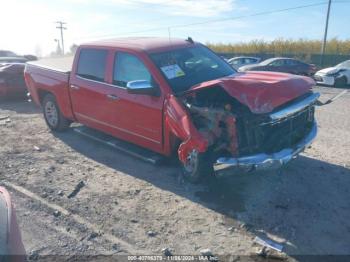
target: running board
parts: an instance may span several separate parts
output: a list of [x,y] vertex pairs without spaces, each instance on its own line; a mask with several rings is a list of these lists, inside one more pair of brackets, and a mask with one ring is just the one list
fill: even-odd
[[118,150],[129,155],[155,165],[160,164],[164,158],[164,157],[158,154],[148,150],[140,147],[118,139],[111,136],[103,133],[99,131],[83,126],[79,127],[72,128],[75,132],[83,136]]

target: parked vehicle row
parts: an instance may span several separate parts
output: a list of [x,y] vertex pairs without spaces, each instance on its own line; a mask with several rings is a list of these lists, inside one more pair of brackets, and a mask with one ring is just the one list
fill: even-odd
[[350,60],[345,61],[333,67],[327,68],[317,71],[317,67],[313,64],[309,64],[296,59],[291,58],[279,57],[267,59],[260,62],[260,58],[254,57],[247,57],[239,56],[241,57],[236,57],[226,60],[233,68],[241,72],[250,71],[265,71],[282,72],[313,77],[316,82],[321,85],[333,86],[340,87],[344,87],[350,84]]
[[308,76],[312,76],[316,71],[316,66],[312,64],[308,64],[292,58],[276,57],[278,58],[273,58],[267,59],[257,64],[246,65],[242,67],[239,68],[239,71],[266,71],[281,72],[294,74]]
[[261,59],[257,57],[246,57],[242,56],[240,57],[235,57],[227,60],[227,61],[231,66],[237,70],[241,67],[245,65],[254,64],[260,63]]

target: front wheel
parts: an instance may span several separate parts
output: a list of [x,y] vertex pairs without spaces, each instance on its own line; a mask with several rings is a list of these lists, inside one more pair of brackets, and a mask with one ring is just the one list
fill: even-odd
[[62,115],[62,114],[57,104],[55,96],[52,95],[52,94],[48,94],[44,97],[42,105],[43,107],[43,112],[45,120],[49,128],[54,131],[63,131],[67,129],[70,125],[70,121]]
[[182,167],[183,173],[184,178],[188,181],[192,183],[198,183],[204,178],[214,172],[213,171],[213,170],[211,162],[205,153],[200,153],[196,150],[194,149],[188,153],[186,160]]
[[335,79],[335,87],[339,88],[344,87],[346,86],[347,82],[347,80],[345,76],[342,76],[342,77]]

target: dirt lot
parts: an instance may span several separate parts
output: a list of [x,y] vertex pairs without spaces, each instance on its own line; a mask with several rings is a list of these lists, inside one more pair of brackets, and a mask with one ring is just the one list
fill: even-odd
[[[321,257],[303,256],[299,255],[350,255],[350,110],[350,93],[332,104],[318,109],[317,114],[319,129],[318,140],[304,154],[280,172],[262,173],[211,181],[205,185],[192,185],[184,182],[177,167],[173,165],[156,166],[131,157],[81,136],[72,130],[59,134],[52,134],[46,126],[39,109],[29,102],[14,101],[0,102],[0,116],[9,116],[9,120],[0,120],[0,181],[12,192],[24,243],[31,260],[35,260],[46,255],[63,256],[59,259],[72,259],[79,255],[162,254],[162,248],[169,248],[173,254],[199,255],[202,249],[210,249],[214,255],[235,255],[224,259],[234,261],[245,260],[262,248],[253,242],[255,236],[267,237],[284,244],[284,253],[278,257],[289,260],[320,261]],[[325,100],[340,90],[322,87],[318,89]],[[82,180],[84,185],[74,197],[67,197]]]

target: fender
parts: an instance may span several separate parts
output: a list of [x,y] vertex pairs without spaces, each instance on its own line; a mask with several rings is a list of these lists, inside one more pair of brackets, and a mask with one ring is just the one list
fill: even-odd
[[165,122],[166,128],[182,141],[179,147],[178,152],[179,159],[184,163],[189,152],[194,149],[201,153],[207,152],[208,146],[208,142],[199,132],[193,124],[188,113],[187,112],[174,95],[168,95],[165,100],[164,106]]

